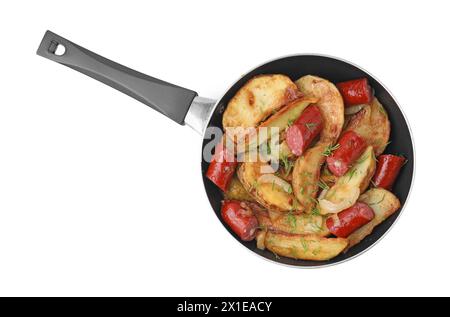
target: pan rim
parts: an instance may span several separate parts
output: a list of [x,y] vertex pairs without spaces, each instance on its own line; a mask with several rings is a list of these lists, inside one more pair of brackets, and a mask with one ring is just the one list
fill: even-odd
[[[283,263],[276,260],[270,259],[250,249],[241,243],[235,238],[236,242],[241,246],[256,256],[269,262],[291,268],[304,269],[315,269],[324,268],[344,263],[357,257],[367,252],[380,242],[392,229],[404,212],[409,200],[414,184],[416,171],[415,171],[417,163],[416,148],[411,126],[403,109],[395,96],[379,79],[370,72],[358,65],[343,58],[338,57],[326,54],[316,53],[300,53],[296,54],[289,54],[268,60],[252,68],[242,75],[227,88],[224,92],[216,101],[208,117],[202,133],[202,143],[204,140],[205,132],[214,114],[219,103],[232,87],[234,87],[240,79],[256,69],[269,63],[277,61],[282,59],[301,56],[308,56],[323,57],[346,63],[360,70],[374,79],[379,84],[380,84],[395,102],[406,123],[411,139],[413,158],[413,168],[412,172],[411,183],[404,203],[396,218],[383,234],[373,243],[353,256],[346,258],[336,262],[320,264],[308,266]],[[222,228],[230,234],[223,224],[220,223]],[[204,194],[209,201],[207,194],[206,187],[204,191]],[[202,181],[205,188],[204,178],[202,176]],[[201,145],[201,154],[203,151],[203,145]],[[210,208],[214,210],[210,204]],[[216,217],[220,221],[220,218]]]

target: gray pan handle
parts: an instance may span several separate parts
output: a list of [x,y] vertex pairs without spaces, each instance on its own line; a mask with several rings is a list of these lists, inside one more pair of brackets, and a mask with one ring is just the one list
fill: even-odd
[[[149,76],[126,67],[96,54],[48,30],[44,36],[38,49],[36,54],[54,61],[74,69],[106,84],[134,98],[161,113],[180,124],[184,124],[186,115],[197,93],[191,90],[180,87]],[[57,55],[57,48],[60,44],[65,50],[63,54]]]

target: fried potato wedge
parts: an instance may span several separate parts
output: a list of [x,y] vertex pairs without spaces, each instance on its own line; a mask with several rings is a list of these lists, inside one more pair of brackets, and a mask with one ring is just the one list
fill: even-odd
[[235,95],[228,104],[223,116],[223,126],[225,129],[229,127],[256,127],[262,121],[274,112],[291,101],[296,99],[301,96],[295,84],[287,76],[278,74],[272,75],[263,75],[257,76],[249,80]]
[[385,149],[389,141],[390,131],[390,122],[387,114],[381,103],[375,97],[371,104],[363,107],[363,109],[356,114],[352,116],[345,129],[346,130],[352,130],[364,138],[367,144],[373,146],[374,150],[376,156],[380,155]]
[[324,123],[324,127],[321,134],[320,139],[323,142],[329,142],[333,144],[336,142],[341,132],[344,122],[344,105],[342,97],[335,85],[327,80],[316,76],[306,75],[297,80],[295,83],[301,92],[307,96],[311,96],[319,98],[317,105],[319,107]]
[[341,238],[326,238],[313,235],[308,235],[304,236],[300,235],[294,235],[283,233],[268,231],[265,238],[265,247],[276,254],[287,257],[296,259],[321,261],[328,260],[337,256],[347,247],[348,243],[347,239]]
[[293,192],[299,203],[304,209],[305,213],[310,213],[316,204],[316,200],[318,189],[318,184],[321,168],[326,159],[326,158],[323,154],[328,145],[320,142],[313,147],[307,150],[305,154],[297,159],[294,165],[292,176],[292,180]]
[[330,233],[325,223],[325,217],[318,215],[311,215],[303,213],[295,214],[290,212],[286,213],[280,213],[276,216],[273,216],[274,212],[272,212],[272,218],[267,211],[253,211],[258,220],[259,225],[264,229],[294,234],[307,235],[314,234],[320,236],[328,236]]
[[226,191],[224,193],[224,198],[227,200],[233,200],[248,201],[253,202],[255,201],[253,197],[247,192],[236,175],[231,179],[231,180]]
[[[271,166],[262,162],[244,162],[238,169],[237,176],[238,174],[239,179],[247,192],[260,204],[267,209],[274,211],[288,211],[294,209],[295,202],[295,198],[293,194],[291,185],[284,180],[277,176],[266,172],[270,170]],[[269,182],[263,180],[268,174],[274,180]],[[286,184],[281,186],[280,184]]]
[[396,196],[390,192],[384,189],[380,188],[372,188],[360,196],[358,200],[367,204],[373,209],[375,216],[370,222],[358,229],[348,236],[349,245],[346,250],[357,244],[370,234],[371,234],[374,228],[385,220],[394,213],[401,207],[400,202]]
[[361,192],[364,192],[368,186],[373,175],[375,173],[376,161],[372,147],[368,146],[367,148],[349,171],[341,177],[339,177],[334,185],[324,194],[322,198],[319,198],[320,213],[322,214],[337,213],[353,205],[357,200]]
[[264,250],[265,248],[265,239],[267,232],[267,230],[265,229],[263,230],[259,230],[256,234],[255,241],[256,239],[256,245],[258,249]]

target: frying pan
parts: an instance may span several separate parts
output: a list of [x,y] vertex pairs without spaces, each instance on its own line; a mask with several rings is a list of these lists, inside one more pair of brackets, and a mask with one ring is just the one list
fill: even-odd
[[[279,58],[265,63],[255,68],[240,78],[216,101],[198,96],[196,92],[160,80],[146,75],[109,60],[81,47],[47,30],[37,51],[39,55],[72,68],[104,83],[140,101],[182,125],[186,124],[203,136],[202,149],[212,140],[205,136],[205,130],[209,127],[222,127],[222,114],[229,101],[244,84],[255,75],[266,74],[284,74],[295,80],[307,74],[317,75],[333,82],[339,82],[362,77],[366,77],[375,91],[377,97],[384,106],[391,120],[391,141],[385,152],[405,155],[409,161],[401,170],[392,192],[400,199],[402,208],[374,229],[370,235],[347,252],[327,261],[304,261],[275,256],[271,251],[257,249],[255,241],[245,242],[240,240],[221,219],[220,211],[223,194],[216,186],[205,177],[209,163],[202,157],[201,170],[206,193],[212,208],[224,226],[242,245],[264,258],[283,264],[300,267],[319,267],[342,262],[362,253],[380,240],[396,221],[407,200],[412,183],[414,171],[414,149],[410,130],[405,117],[392,95],[381,83],[370,74],[354,64],[334,57],[312,54],[301,54]],[[60,48],[66,49],[63,53],[59,53]]]

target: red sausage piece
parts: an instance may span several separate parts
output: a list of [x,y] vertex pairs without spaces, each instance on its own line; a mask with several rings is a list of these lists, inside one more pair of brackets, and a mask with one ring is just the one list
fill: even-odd
[[223,219],[238,236],[244,241],[254,240],[258,226],[258,222],[252,211],[246,203],[235,200],[231,200],[229,201],[223,201],[222,204],[221,215]]
[[380,187],[388,190],[392,190],[392,186],[396,179],[402,166],[403,166],[406,160],[404,157],[388,154],[378,156],[378,161],[377,168],[375,174],[373,178],[373,183],[376,187]]
[[345,132],[344,132],[338,142],[339,146],[327,159],[327,164],[330,171],[336,176],[341,176],[345,174],[350,168],[352,163],[359,158],[366,148],[367,146],[365,140],[355,132],[350,130]]
[[208,178],[223,191],[226,191],[228,185],[235,171],[237,164],[236,160],[233,154],[227,151],[224,145],[224,140],[217,144],[214,155],[210,164],[207,171],[206,176]]
[[342,211],[337,214],[339,221],[335,220],[333,215],[326,220],[326,224],[331,233],[338,237],[345,238],[349,236],[353,232],[364,225],[371,221],[375,216],[375,215],[371,207],[366,204],[361,202],[357,202],[356,204],[349,208]]
[[367,78],[360,78],[362,79],[357,79],[336,84],[336,85],[342,96],[344,100],[345,105],[348,106],[371,103],[373,97],[371,88],[368,82]]
[[323,122],[321,114],[319,108],[315,105],[311,105],[306,108],[293,124],[293,125],[288,128],[286,134],[286,138],[287,144],[290,150],[296,155],[301,155],[309,146],[314,139],[321,131],[323,127]]

